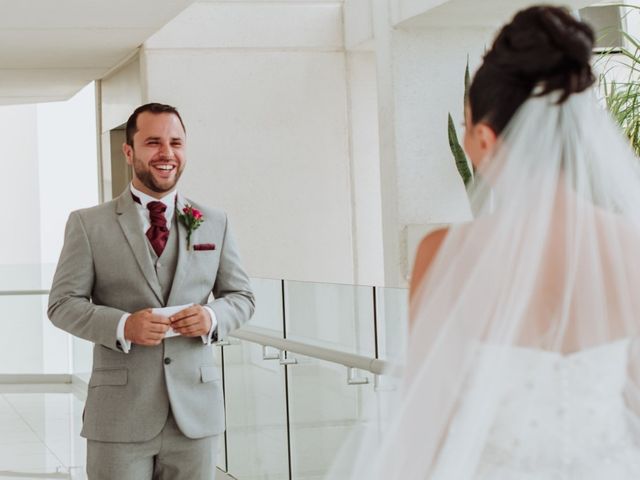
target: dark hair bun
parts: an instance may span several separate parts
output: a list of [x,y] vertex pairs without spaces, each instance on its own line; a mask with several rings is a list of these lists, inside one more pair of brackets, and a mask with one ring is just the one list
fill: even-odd
[[594,33],[590,26],[576,19],[564,8],[548,6],[535,6],[519,12],[499,33],[491,49],[485,57],[485,65],[490,68],[500,70],[509,79],[516,83],[522,83],[525,88],[531,89],[538,85],[542,86],[541,96],[556,89],[563,91],[558,103],[563,102],[571,93],[581,92],[594,83],[595,78],[591,70],[590,60],[594,42]]

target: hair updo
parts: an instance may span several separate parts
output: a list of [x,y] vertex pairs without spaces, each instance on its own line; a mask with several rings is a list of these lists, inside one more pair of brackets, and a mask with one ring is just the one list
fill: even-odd
[[589,64],[594,42],[594,33],[590,26],[576,19],[565,8],[549,6],[536,6],[520,11],[499,33],[474,78],[469,90],[469,103],[473,125],[481,121],[488,124],[497,134],[501,133],[516,111],[532,94],[534,88],[539,87],[541,92],[535,92],[535,96],[542,96],[556,90],[560,91],[559,104],[565,101],[571,94],[583,91],[596,81]]

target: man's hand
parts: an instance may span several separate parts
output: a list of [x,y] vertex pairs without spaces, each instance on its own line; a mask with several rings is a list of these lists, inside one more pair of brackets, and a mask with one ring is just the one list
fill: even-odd
[[170,320],[165,316],[153,314],[151,308],[147,308],[136,312],[130,315],[125,322],[125,339],[130,341],[135,344],[150,346],[159,345],[164,338],[165,333],[170,329]]
[[172,329],[181,335],[189,337],[196,337],[205,335],[208,335],[212,323],[209,313],[200,305],[194,305],[194,306],[184,309],[170,317],[171,325]]

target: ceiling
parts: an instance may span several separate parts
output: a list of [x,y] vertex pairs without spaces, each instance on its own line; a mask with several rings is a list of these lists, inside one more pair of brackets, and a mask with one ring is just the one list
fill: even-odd
[[103,76],[134,53],[144,41],[190,4],[194,0],[0,0],[0,104],[32,103],[67,99],[88,83]]
[[[143,42],[191,4],[195,0],[0,0],[0,104],[18,104],[65,100],[69,98],[93,80],[104,77],[132,56]],[[435,7],[425,9],[425,0],[395,0],[401,11],[412,12],[406,20],[399,18],[399,25],[428,27],[453,25],[458,26],[494,25],[501,22],[520,6],[531,3],[531,0],[483,0],[482,8],[468,7],[474,0],[430,0]],[[577,8],[594,3],[594,0],[546,0],[550,3],[565,3]]]
[[[511,18],[516,11],[536,3],[534,0],[483,0],[477,3],[477,7],[470,8],[470,0],[431,0],[436,6],[419,15],[411,14],[408,19],[399,18],[401,26],[406,28],[411,27],[483,27],[495,29]],[[537,3],[548,4],[556,4],[576,10],[597,3],[597,0],[545,0]],[[421,5],[425,0],[399,0],[398,3],[403,6],[408,5],[408,11],[413,12],[420,9],[412,8],[412,4]]]

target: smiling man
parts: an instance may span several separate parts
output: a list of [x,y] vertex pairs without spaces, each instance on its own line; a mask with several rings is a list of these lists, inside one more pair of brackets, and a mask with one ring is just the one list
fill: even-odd
[[220,435],[224,430],[222,387],[211,344],[248,320],[254,311],[254,299],[248,278],[242,267],[225,212],[196,205],[175,191],[186,164],[186,130],[176,108],[151,102],[136,109],[127,122],[124,152],[127,163],[133,167],[133,182],[117,199],[92,208],[71,213],[67,224],[64,245],[51,290],[48,314],[54,325],[94,343],[93,368],[88,390],[82,434],[87,440],[87,472],[90,480],[213,479]]

